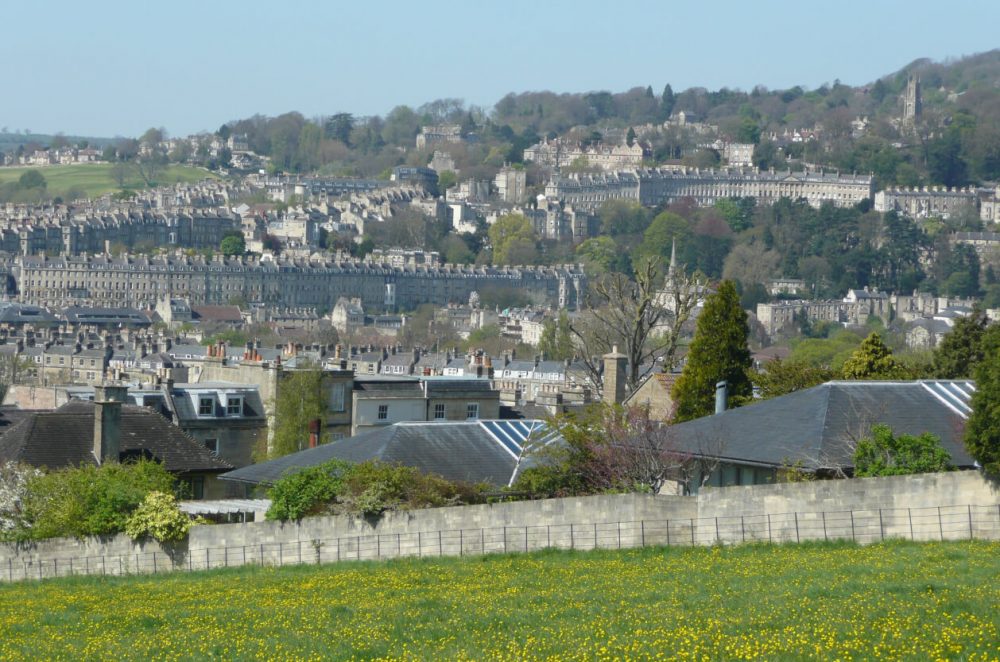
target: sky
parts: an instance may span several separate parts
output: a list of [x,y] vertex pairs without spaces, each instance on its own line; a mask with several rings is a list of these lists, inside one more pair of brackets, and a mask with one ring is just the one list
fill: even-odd
[[620,91],[650,84],[658,95],[667,82],[677,91],[691,87],[752,89],[757,84],[776,90],[799,84],[809,89],[836,80],[858,86],[895,71],[918,58],[950,59],[1000,47],[1000,2],[993,0],[930,2],[923,0],[846,0],[819,2],[768,0],[603,1],[526,0],[441,2],[260,0],[172,0],[168,2],[39,0],[11,3],[0,10],[0,129],[103,137],[139,135],[151,126],[164,127],[173,136],[216,130],[222,123],[256,114],[275,115],[295,109],[308,117],[346,111],[358,115],[384,114],[400,103],[415,106],[439,98],[458,98],[488,108],[509,92],[548,90],[559,92]]

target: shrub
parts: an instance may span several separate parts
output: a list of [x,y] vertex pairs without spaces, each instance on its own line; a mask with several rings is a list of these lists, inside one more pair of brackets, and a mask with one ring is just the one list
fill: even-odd
[[919,436],[904,434],[895,437],[888,425],[879,425],[873,426],[871,437],[858,442],[854,456],[855,476],[860,477],[903,475],[953,470],[949,453],[942,447],[938,438],[930,433],[925,433]]
[[283,477],[268,491],[272,504],[267,514],[267,519],[284,521],[299,519],[304,516],[326,514],[349,514],[375,517],[388,510],[411,509],[478,503],[484,502],[483,491],[485,486],[449,481],[439,476],[424,474],[417,469],[400,465],[371,461],[353,465],[340,461],[333,461]]
[[11,462],[0,464],[0,539],[11,536],[27,526],[22,511],[23,501],[27,493],[28,482],[33,477],[41,475],[40,471],[32,467]]
[[329,503],[335,499],[341,488],[344,474],[351,469],[352,465],[341,460],[334,460],[284,476],[275,483],[268,493],[272,503],[266,514],[267,519],[284,521],[297,520],[308,515],[322,514]]
[[177,541],[184,539],[188,534],[192,523],[189,517],[180,511],[174,495],[158,491],[154,491],[147,494],[144,500],[128,517],[125,524],[125,533],[135,540],[151,537],[160,542]]
[[175,479],[159,463],[142,460],[129,464],[109,463],[98,467],[85,465],[75,468],[69,468],[38,476],[29,479],[23,503],[23,509],[26,526],[20,533],[19,538],[38,539],[65,536],[107,535],[123,531],[128,517],[143,501],[148,493],[155,491],[172,493]]

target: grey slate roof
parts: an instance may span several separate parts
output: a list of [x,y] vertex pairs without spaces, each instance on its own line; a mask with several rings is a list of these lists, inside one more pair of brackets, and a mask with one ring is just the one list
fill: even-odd
[[[360,463],[369,460],[378,460],[414,467],[426,473],[438,474],[450,480],[485,482],[499,486],[506,486],[513,480],[522,442],[528,435],[550,442],[556,438],[540,421],[481,421],[414,422],[398,423],[266,462],[245,467],[224,474],[219,478],[256,484],[274,484],[282,475],[337,459]],[[528,464],[522,460],[522,468]]]
[[[94,423],[94,402],[72,399],[54,411],[32,412],[0,436],[0,461],[15,461],[52,469],[96,463],[93,453]],[[193,440],[159,414],[144,407],[122,404],[120,447],[123,454],[142,453],[161,461],[166,469],[174,473],[217,472],[233,468],[231,464],[212,455],[205,446]]]
[[676,442],[681,450],[697,456],[715,457],[736,464],[778,467],[798,461],[808,470],[852,466],[851,443],[867,435],[873,425],[884,422],[897,434],[921,434],[928,431],[939,438],[957,467],[972,467],[973,460],[966,451],[962,439],[965,421],[971,411],[968,404],[975,385],[969,381],[920,380],[903,382],[883,381],[835,381],[673,426]]

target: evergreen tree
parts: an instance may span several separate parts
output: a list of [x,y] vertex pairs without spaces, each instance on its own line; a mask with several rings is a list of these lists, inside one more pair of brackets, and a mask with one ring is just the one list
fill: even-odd
[[283,378],[275,404],[275,428],[268,455],[268,460],[299,451],[308,447],[311,423],[316,420],[322,421],[320,430],[324,429],[328,408],[323,386],[323,371],[313,366],[308,366],[304,369],[291,371],[289,375]]
[[902,378],[904,371],[893,355],[891,350],[885,345],[880,335],[876,332],[872,332],[844,364],[842,370],[843,379],[856,380],[889,379]]
[[683,372],[674,385],[673,395],[677,408],[676,421],[685,421],[711,414],[714,410],[715,387],[717,382],[724,380],[728,382],[728,394],[731,402],[739,406],[753,395],[749,373],[752,363],[747,341],[749,331],[746,312],[740,306],[738,294],[733,281],[723,281],[719,287],[718,292],[707,297],[703,310],[697,321],[696,330]]
[[975,372],[976,388],[971,401],[972,411],[967,424],[965,434],[965,445],[970,455],[989,473],[995,475],[1000,474],[1000,325],[991,325],[983,335],[981,348],[984,359],[976,366]]
[[933,368],[935,376],[941,379],[959,379],[972,377],[975,367],[983,360],[982,340],[988,325],[988,320],[981,309],[976,308],[970,316],[958,319],[953,328],[944,338],[934,353]]

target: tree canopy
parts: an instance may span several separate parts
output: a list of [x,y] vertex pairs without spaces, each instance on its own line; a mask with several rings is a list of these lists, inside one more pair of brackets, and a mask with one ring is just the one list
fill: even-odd
[[722,281],[717,292],[706,297],[703,309],[697,320],[696,331],[681,375],[674,384],[673,395],[677,408],[676,421],[689,420],[710,414],[714,411],[715,391],[716,384],[723,380],[727,382],[730,402],[737,406],[747,401],[752,395],[752,386],[748,372],[753,364],[747,343],[749,332],[746,312],[741,308],[738,294],[733,281]]
[[992,475],[1000,475],[1000,325],[993,325],[985,331],[982,340],[983,359],[978,363],[974,371],[976,390],[971,400],[972,412],[966,425],[965,444],[971,456]]

